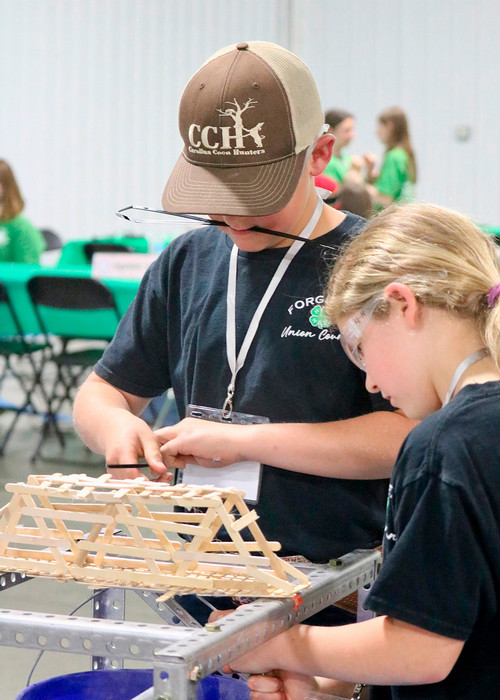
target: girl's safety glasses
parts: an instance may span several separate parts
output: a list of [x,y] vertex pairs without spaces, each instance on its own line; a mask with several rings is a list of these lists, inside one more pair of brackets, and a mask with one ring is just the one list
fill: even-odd
[[366,368],[361,347],[361,337],[367,325],[370,321],[377,305],[380,301],[382,297],[378,296],[371,299],[360,309],[349,318],[340,334],[341,345],[349,358],[354,364],[366,372]]

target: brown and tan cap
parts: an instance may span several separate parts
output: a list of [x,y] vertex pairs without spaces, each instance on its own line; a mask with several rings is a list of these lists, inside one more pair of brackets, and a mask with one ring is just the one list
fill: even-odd
[[299,58],[280,46],[268,42],[252,41],[223,48],[211,57],[189,81],[182,96],[179,111],[179,127],[185,146],[165,187],[162,203],[165,210],[177,213],[212,213],[255,216],[273,213],[282,209],[292,197],[301,175],[308,147],[316,140],[323,124],[323,113],[318,92],[311,73]]

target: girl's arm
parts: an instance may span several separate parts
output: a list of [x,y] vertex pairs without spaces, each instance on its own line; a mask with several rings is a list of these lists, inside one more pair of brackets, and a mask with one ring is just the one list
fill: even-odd
[[196,463],[206,467],[218,467],[245,460],[257,461],[280,468],[323,476],[341,478],[384,478],[390,476],[400,446],[406,436],[417,423],[400,414],[380,411],[347,420],[313,424],[303,423],[293,423],[242,425],[225,424],[192,418],[185,419],[176,425],[163,428],[155,432],[162,445],[161,450],[165,464],[170,468],[184,467],[186,463]]
[[[364,622],[338,627],[314,627],[298,624],[230,664],[233,670],[252,674],[272,671],[277,668],[291,673],[377,685],[414,685],[436,683],[445,679],[453,668],[462,650],[464,642],[439,635],[389,617],[381,616]],[[328,691],[328,683],[323,681],[321,691]]]
[[379,173],[375,167],[377,158],[375,154],[371,153],[366,153],[362,155],[363,160],[363,164],[365,168],[365,182],[369,184],[374,182],[377,177]]

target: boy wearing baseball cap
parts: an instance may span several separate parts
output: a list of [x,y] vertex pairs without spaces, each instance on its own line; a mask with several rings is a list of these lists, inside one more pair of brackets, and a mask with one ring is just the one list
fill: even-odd
[[[219,224],[194,230],[174,239],[146,273],[138,293],[107,350],[77,395],[74,413],[76,428],[89,447],[105,456],[107,464],[134,465],[144,456],[154,477],[168,480],[160,448],[162,439],[139,416],[151,399],[173,386],[180,416],[191,406],[204,408],[212,418],[233,422],[315,423],[310,440],[297,447],[304,452],[304,468],[291,470],[260,464],[254,473],[259,524],[268,540],[281,541],[283,555],[302,555],[311,561],[323,562],[357,548],[371,548],[380,545],[388,483],[377,476],[388,476],[400,445],[411,425],[405,417],[378,408],[364,387],[364,375],[348,359],[322,313],[323,289],[328,266],[341,244],[357,231],[364,220],[322,204],[313,184],[330,159],[334,136],[325,132],[322,107],[312,74],[297,56],[272,43],[255,41],[226,47],[210,58],[188,82],[179,105],[179,127],[185,146],[164,190],[163,209],[176,213],[208,213]],[[317,464],[324,472],[330,462],[332,472],[361,474],[365,480],[335,479],[314,475]],[[137,468],[111,470],[114,476],[134,477],[142,474]]]

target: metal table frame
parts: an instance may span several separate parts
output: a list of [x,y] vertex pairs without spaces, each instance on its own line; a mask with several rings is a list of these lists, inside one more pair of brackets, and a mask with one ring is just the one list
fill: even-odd
[[[310,588],[301,592],[303,602],[299,605],[292,599],[259,599],[237,610],[215,623],[208,623],[203,627],[186,627],[172,622],[187,623],[187,619],[182,620],[183,610],[173,600],[157,605],[156,599],[160,594],[145,590],[134,591],[169,624],[150,624],[124,621],[124,589],[103,589],[94,601],[93,618],[87,618],[0,609],[0,645],[50,651],[62,651],[93,656],[93,669],[122,667],[126,658],[147,661],[152,664],[154,675],[154,697],[158,700],[195,700],[197,682],[257,645],[374,581],[381,565],[381,553],[376,550],[356,550],[325,565],[296,565],[310,577]],[[0,591],[27,580],[26,576],[12,573],[0,575]]]

